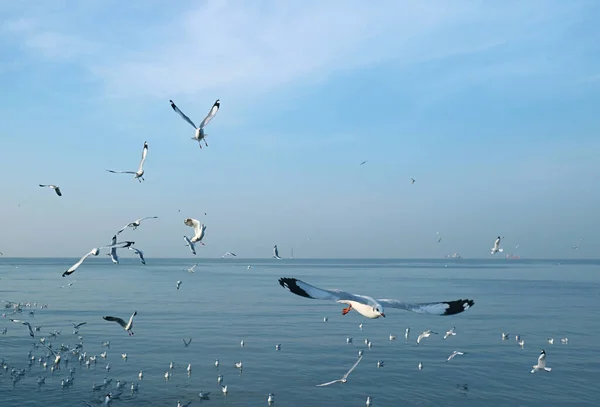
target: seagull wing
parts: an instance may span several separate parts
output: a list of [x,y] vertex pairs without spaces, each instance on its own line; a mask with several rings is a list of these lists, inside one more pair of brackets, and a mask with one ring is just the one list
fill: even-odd
[[71,274],[76,271],[77,268],[83,263],[85,259],[91,255],[98,255],[94,253],[96,253],[97,249],[92,249],[90,252],[85,255],[76,263],[63,273],[62,276],[64,277]]
[[117,322],[118,324],[124,328],[126,328],[127,324],[122,318],[110,316],[103,316],[103,319],[107,321]]
[[142,172],[143,170],[143,166],[145,162],[147,155],[148,150],[148,146],[147,142],[144,142],[142,156],[139,167],[138,172]]
[[171,99],[170,102],[171,106],[175,112],[179,114],[182,118],[196,129],[197,127],[190,118],[185,115],[175,104]]
[[[129,222],[128,224],[121,228],[117,233],[117,235],[123,232],[129,225]],[[114,245],[117,242],[113,242]]]
[[130,246],[127,248],[133,251],[138,255],[141,262],[141,263],[145,265],[146,263],[144,258],[143,253],[142,251],[134,247]]
[[443,302],[421,303],[407,303],[392,299],[377,299],[376,301],[385,307],[400,309],[413,312],[425,314],[440,315],[444,316],[457,314],[467,310],[474,305],[474,301],[468,299]]
[[59,187],[55,187],[55,191],[58,196],[62,196],[62,194]]
[[361,361],[363,356],[361,355],[358,359],[354,364],[343,377],[342,380],[347,379],[347,378],[351,373],[358,365]]
[[[194,243],[190,241],[190,239],[186,236],[184,236],[184,241],[185,239],[186,243],[189,247],[193,254],[196,255],[196,252]],[[195,266],[191,268],[193,269]]]
[[152,216],[150,217],[144,217],[136,220],[136,222],[140,222],[147,219],[155,219],[159,217],[155,216]]
[[279,284],[286,289],[295,294],[303,297],[315,299],[339,301],[353,301],[365,304],[371,304],[370,299],[367,297],[353,294],[338,290],[327,290],[315,287],[295,278],[279,278]]
[[212,119],[215,116],[219,109],[220,105],[220,101],[216,100],[206,117],[204,118],[199,127],[199,129],[203,129]]
[[41,339],[40,338],[40,343],[42,343],[56,358],[57,354],[57,353],[44,342],[43,343]]
[[105,170],[112,173],[119,173],[132,174],[136,174],[136,172],[132,171],[123,171],[109,170]]
[[341,378],[336,380],[325,383],[317,385],[315,386],[319,387],[322,387],[330,385],[338,382],[342,382]]
[[184,222],[185,225],[193,228],[194,230],[194,237],[190,240],[193,242],[197,241],[198,238],[200,238],[201,232],[201,225],[199,221],[195,219],[191,218],[187,218]]

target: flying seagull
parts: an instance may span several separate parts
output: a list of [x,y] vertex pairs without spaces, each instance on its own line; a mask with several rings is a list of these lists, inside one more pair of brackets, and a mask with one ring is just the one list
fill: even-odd
[[411,178],[411,184],[414,184],[416,181],[414,178]]
[[373,299],[372,297],[353,294],[338,290],[326,290],[315,287],[295,278],[279,278],[279,284],[284,288],[297,295],[308,298],[326,300],[330,300],[349,305],[341,311],[344,316],[353,309],[368,318],[373,319],[381,317],[385,317],[384,306],[425,314],[439,315],[444,316],[458,314],[468,309],[474,305],[474,301],[467,299],[461,299],[453,301],[447,301],[427,303],[407,303],[391,299]]
[[455,351],[447,358],[447,362],[448,362],[458,355],[464,355],[465,353],[466,352]]
[[186,244],[190,249],[193,254],[196,255],[195,245],[187,236],[183,236],[184,240],[185,240]]
[[220,101],[218,98],[214,103],[209,112],[202,122],[201,121],[200,126],[196,126],[175,104],[171,99],[170,102],[172,109],[177,113],[196,130],[195,135],[192,139],[198,141],[199,147],[202,148],[201,141],[204,140],[205,145],[208,146],[205,138],[207,135],[204,131],[204,129],[216,114],[220,107]]
[[142,158],[140,162],[139,169],[136,171],[123,171],[107,170],[108,172],[115,173],[119,173],[134,174],[134,179],[139,179],[137,180],[141,183],[144,179],[143,177],[144,173],[143,166],[147,156],[148,149],[148,145],[146,141],[145,140],[143,148],[142,157]]
[[494,243],[494,245],[492,249],[491,250],[491,255],[493,255],[498,252],[502,253],[504,249],[500,248],[501,238],[502,237],[498,236]]
[[88,323],[86,322],[84,322],[76,324],[71,321],[68,321],[73,325],[74,329],[77,329],[86,324]]
[[537,364],[533,366],[531,372],[529,373],[535,373],[538,371],[542,371],[549,372],[552,370],[551,368],[546,366],[546,355],[545,350],[542,350],[538,358],[538,360]]
[[428,337],[432,334],[437,334],[439,333],[429,330],[422,332],[417,338],[416,344],[418,345],[423,338],[427,338]]
[[27,326],[29,330],[29,334],[32,338],[34,337],[34,333],[32,328],[29,322],[17,319],[10,319],[10,321],[16,323],[20,323]]
[[59,187],[55,185],[53,185],[39,184],[40,187],[45,187],[49,188],[54,189],[56,193],[58,196],[62,196],[62,194]]
[[273,250],[273,258],[277,259],[281,259],[281,258],[278,253],[278,250],[277,245],[274,245]]
[[443,337],[443,339],[446,339],[451,336],[455,336],[456,335],[455,328],[455,326],[447,331]]
[[132,246],[129,246],[128,249],[134,251],[135,254],[138,255],[139,258],[141,263],[144,265],[146,264],[143,253],[142,251]]
[[137,315],[137,311],[134,311],[134,312],[129,319],[127,323],[122,319],[118,317],[108,316],[103,316],[103,320],[109,321],[116,322],[128,332],[129,336],[133,335],[134,334],[131,330],[133,325],[133,317]]
[[188,218],[183,221],[186,226],[193,227],[194,231],[194,235],[191,240],[192,243],[196,243],[199,242],[204,245],[202,242],[201,242],[205,235],[206,225],[202,224],[197,220],[192,218]]
[[351,368],[345,373],[341,379],[334,380],[329,382],[317,385],[317,387],[322,387],[330,385],[336,383],[340,382],[341,383],[346,383],[347,379],[350,374],[358,365],[362,359],[363,356],[361,355]]
[[75,272],[80,265],[91,255],[96,256],[101,252],[98,248],[93,248],[92,250],[85,255],[77,262],[68,269],[62,274],[62,277],[64,277],[71,274]]
[[117,237],[115,234],[112,238],[112,240],[111,244],[113,247],[111,248],[109,253],[106,255],[109,255],[111,259],[111,260],[114,264],[118,264],[119,263],[119,259],[117,253],[117,248],[113,246],[115,245],[116,245],[117,241]]
[[363,165],[368,161],[364,160],[366,161],[362,161],[360,164],[361,167]]
[[191,337],[187,343],[184,338],[183,340],[184,346],[187,347],[191,344],[192,340],[192,339]]
[[157,216],[153,216],[151,217],[147,217],[141,218],[129,223],[122,228],[117,232],[117,235],[124,231],[127,227],[131,227],[134,231],[135,230],[140,226],[141,222],[142,221],[148,219],[154,219],[158,218]]

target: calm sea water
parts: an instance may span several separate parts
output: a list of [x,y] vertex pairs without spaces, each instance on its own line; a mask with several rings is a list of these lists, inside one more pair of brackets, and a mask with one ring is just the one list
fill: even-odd
[[[59,382],[69,374],[65,367],[53,374],[36,363],[28,367],[27,355],[33,344],[25,326],[9,322],[10,314],[0,320],[0,329],[9,329],[0,338],[0,356],[10,368],[0,371],[0,406],[76,406],[100,404],[101,392],[92,392],[92,383],[102,383],[105,377],[113,378],[112,391],[117,380],[127,381],[125,392],[112,406],[176,406],[178,401],[219,406],[266,406],[268,393],[275,393],[275,406],[364,406],[367,395],[373,396],[373,406],[595,406],[600,404],[600,321],[600,261],[456,260],[278,260],[202,259],[194,274],[183,271],[197,260],[148,259],[145,267],[132,258],[123,258],[118,266],[101,257],[88,259],[70,278],[61,278],[61,273],[78,259],[0,259],[0,301],[37,302],[39,307],[31,317],[26,309],[17,317],[42,327],[39,338],[59,329],[59,337],[47,340],[57,349],[62,343],[73,346],[79,342],[68,320],[87,323],[78,331],[88,355],[100,355],[104,340],[112,343],[106,359],[88,369],[71,356],[69,366],[76,368],[74,385],[63,389]],[[386,319],[369,320],[354,312],[341,316],[343,305],[298,297],[280,287],[277,280],[283,276],[296,277],[322,288],[337,288],[378,297],[420,302],[466,298],[475,299],[475,306],[463,314],[447,317],[421,315],[388,308]],[[132,338],[116,324],[102,320],[103,314],[127,317],[137,309]],[[319,388],[314,385],[338,378],[356,361],[358,349],[364,349],[363,360],[346,383]],[[529,374],[542,348],[546,350],[551,373]],[[11,367],[28,369],[25,377],[14,386],[10,378]],[[137,393],[131,394],[130,387],[141,369],[145,372]],[[428,329],[440,332],[415,345],[417,334]],[[224,397],[216,379],[221,373],[230,393]],[[455,325],[458,334],[444,341],[441,334]],[[447,363],[446,358],[456,349],[467,353]],[[170,380],[163,378],[172,361],[176,365]],[[514,334],[520,334],[526,343],[523,349],[515,343]],[[210,400],[199,401],[198,391],[211,392]],[[34,356],[46,356],[46,348],[32,350]],[[244,368],[241,373],[232,365],[241,359]],[[38,388],[37,377],[46,376],[46,384]],[[501,332],[511,333],[510,341],[501,341]],[[189,348],[183,345],[182,338],[194,338]],[[411,327],[411,338],[405,342],[404,330]],[[363,344],[366,337],[374,344],[370,350]],[[193,366],[190,377],[185,373],[188,362]],[[346,337],[354,337],[354,344],[346,345]],[[378,359],[386,362],[384,368],[377,368]],[[177,279],[183,281],[180,290],[175,289]],[[562,337],[569,337],[567,346],[560,343]],[[546,342],[549,337],[555,338],[554,346]],[[76,279],[72,287],[60,287]],[[399,337],[390,342],[390,333]],[[220,368],[213,367],[218,357]]]

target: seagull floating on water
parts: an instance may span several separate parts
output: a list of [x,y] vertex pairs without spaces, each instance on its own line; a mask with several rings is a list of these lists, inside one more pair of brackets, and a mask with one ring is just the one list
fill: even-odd
[[411,184],[414,184],[416,181],[414,178],[411,178]]
[[529,373],[535,373],[539,371],[542,371],[549,372],[552,370],[551,368],[546,366],[546,354],[545,350],[542,350],[538,358],[538,360],[537,364],[533,366],[531,372]]
[[182,283],[181,279],[180,281],[179,279],[176,283],[176,289],[179,290]]
[[469,299],[444,302],[420,303],[406,303],[391,299],[374,299],[368,296],[357,295],[338,290],[326,290],[315,287],[295,278],[280,278],[279,283],[282,287],[299,296],[313,299],[330,300],[349,305],[341,311],[344,316],[353,309],[368,318],[373,319],[381,317],[385,317],[384,309],[384,305],[389,307],[417,313],[448,316],[460,313],[468,309],[474,305],[474,301]]
[[206,117],[203,120],[200,125],[201,126],[196,126],[175,104],[171,99],[170,102],[172,109],[177,113],[188,123],[195,128],[195,135],[192,139],[198,141],[199,147],[202,148],[201,141],[204,140],[205,145],[208,146],[205,138],[207,135],[204,131],[204,129],[216,114],[220,107],[220,101],[218,98],[214,103]]
[[109,172],[113,173],[117,173],[134,174],[134,179],[139,179],[137,180],[141,183],[144,179],[143,177],[144,173],[143,166],[145,162],[147,155],[148,150],[148,146],[147,142],[144,142],[142,157],[138,170],[134,172],[135,171],[124,171],[106,170]]
[[40,187],[46,187],[54,190],[58,196],[62,196],[62,194],[59,187],[55,185],[53,185],[39,184]]
[[500,248],[501,238],[502,237],[498,236],[494,243],[494,245],[491,250],[491,254],[493,255],[498,252],[502,253],[504,249]]
[[135,254],[138,255],[139,258],[141,263],[144,265],[146,264],[143,253],[142,251],[132,246],[129,246],[128,249],[134,251]]
[[187,343],[184,338],[183,340],[182,338],[185,347],[189,347],[190,343],[191,345],[192,339],[191,337]]
[[110,250],[108,254],[110,256],[111,260],[114,264],[118,264],[119,263],[119,259],[117,253],[117,248],[115,246],[117,242],[117,235],[114,235],[112,238],[111,244],[113,247]]
[[121,233],[126,229],[131,226],[132,230],[135,230],[140,226],[141,222],[142,221],[148,219],[156,219],[159,217],[155,216],[151,216],[153,217],[147,217],[141,218],[129,223],[120,229],[117,233],[117,235]]
[[134,311],[134,312],[129,319],[127,323],[122,319],[118,317],[108,316],[103,316],[103,320],[109,321],[116,322],[128,332],[129,336],[134,335],[134,334],[131,330],[133,326],[133,322],[134,316],[136,316],[138,311]]
[[346,383],[348,377],[351,373],[358,365],[362,359],[362,355],[361,355],[351,368],[345,373],[341,379],[334,380],[329,382],[317,385],[317,387],[322,387],[330,385],[336,383],[340,382],[341,383]]

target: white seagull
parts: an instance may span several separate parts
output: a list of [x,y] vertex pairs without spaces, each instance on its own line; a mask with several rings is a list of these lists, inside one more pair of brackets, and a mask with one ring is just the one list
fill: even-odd
[[345,373],[341,379],[334,380],[329,382],[317,385],[317,387],[322,387],[330,385],[336,383],[340,382],[341,383],[346,383],[347,379],[350,374],[358,365],[362,359],[362,355],[361,355],[351,368]]
[[92,250],[85,255],[77,262],[68,269],[62,274],[62,277],[64,277],[71,274],[76,271],[79,266],[91,255],[98,256],[100,252],[101,251],[97,248],[93,248]]
[[446,330],[445,336],[444,334],[443,339],[446,339],[451,336],[456,336],[455,327],[454,327],[447,331]]
[[[195,245],[187,236],[183,236],[184,241],[185,239],[186,244],[190,249],[193,254],[196,255]],[[190,271],[193,272],[195,271]],[[189,269],[188,270],[189,272]]]
[[143,253],[142,251],[132,246],[129,246],[128,249],[132,250],[139,258],[141,263],[144,265],[146,264]]
[[385,317],[384,306],[423,314],[444,315],[444,316],[458,314],[468,309],[474,305],[474,301],[468,299],[443,302],[421,303],[407,303],[391,299],[373,299],[372,297],[353,294],[338,290],[326,290],[315,287],[295,278],[279,278],[279,284],[283,287],[296,295],[308,298],[326,300],[332,300],[349,306],[341,311],[344,316],[353,309],[368,318],[373,319],[381,317]]
[[463,355],[466,353],[458,351],[454,351],[447,359],[447,363],[448,362],[458,355]]
[[40,187],[45,187],[49,188],[54,189],[56,193],[58,196],[62,196],[62,194],[59,187],[55,185],[53,185],[39,184]]
[[117,248],[115,246],[117,242],[117,237],[115,234],[112,238],[111,246],[113,246],[108,254],[106,254],[110,256],[111,260],[114,264],[118,264],[119,263],[119,259],[117,253]]
[[130,227],[134,230],[135,230],[140,226],[141,222],[142,221],[148,219],[156,219],[159,217],[155,216],[151,216],[153,217],[147,217],[141,218],[129,223],[122,228],[117,232],[117,235],[124,231],[126,228]]
[[544,350],[542,350],[539,357],[538,356],[538,361],[536,365],[533,366],[531,372],[532,374],[537,372],[538,371],[544,371],[549,372],[552,370],[551,368],[546,366],[546,354]]
[[237,257],[238,256],[234,253],[230,252],[226,252],[226,253],[222,255],[222,259],[223,258],[227,256]]
[[128,332],[129,336],[133,335],[135,334],[131,331],[133,324],[133,317],[137,315],[137,311],[134,311],[134,312],[129,319],[127,323],[122,319],[118,317],[108,316],[103,316],[103,320],[109,321],[116,322]]
[[20,323],[27,326],[29,330],[29,334],[32,338],[34,337],[34,333],[32,328],[29,322],[27,321],[20,320],[16,319],[10,319],[10,321],[16,323]]
[[205,244],[201,242],[205,235],[206,225],[202,224],[197,220],[192,218],[188,218],[184,220],[184,224],[187,226],[192,227],[194,230],[194,236],[189,240],[193,243],[195,243],[199,242],[203,245]]
[[422,332],[417,338],[417,342],[416,340],[417,346],[423,338],[427,338],[428,337],[432,334],[437,334],[439,333],[429,330]]
[[273,250],[273,258],[277,259],[281,259],[281,258],[278,253],[278,250],[277,245],[274,245]]
[[142,158],[140,162],[139,169],[136,171],[123,171],[107,170],[108,172],[115,173],[119,173],[134,174],[134,179],[138,179],[139,182],[141,182],[145,179],[143,177],[144,173],[143,166],[147,156],[148,149],[148,145],[146,141],[145,140],[143,148],[142,157]]
[[176,289],[179,290],[182,283],[181,279],[180,281],[179,279],[176,283]]
[[501,238],[502,237],[498,236],[494,243],[494,245],[491,250],[491,255],[493,255],[498,252],[502,253],[504,249],[500,248]]
[[204,129],[216,114],[220,107],[220,101],[218,98],[214,103],[209,112],[202,122],[201,121],[200,126],[196,126],[175,104],[171,99],[170,102],[172,109],[182,117],[188,123],[195,128],[195,136],[191,139],[198,141],[199,147],[202,148],[201,141],[204,140],[205,145],[208,146],[205,138],[207,135],[204,131]]
[[189,267],[187,270],[188,272],[193,273],[195,272],[195,268],[197,267],[199,263],[194,264],[190,269]]

